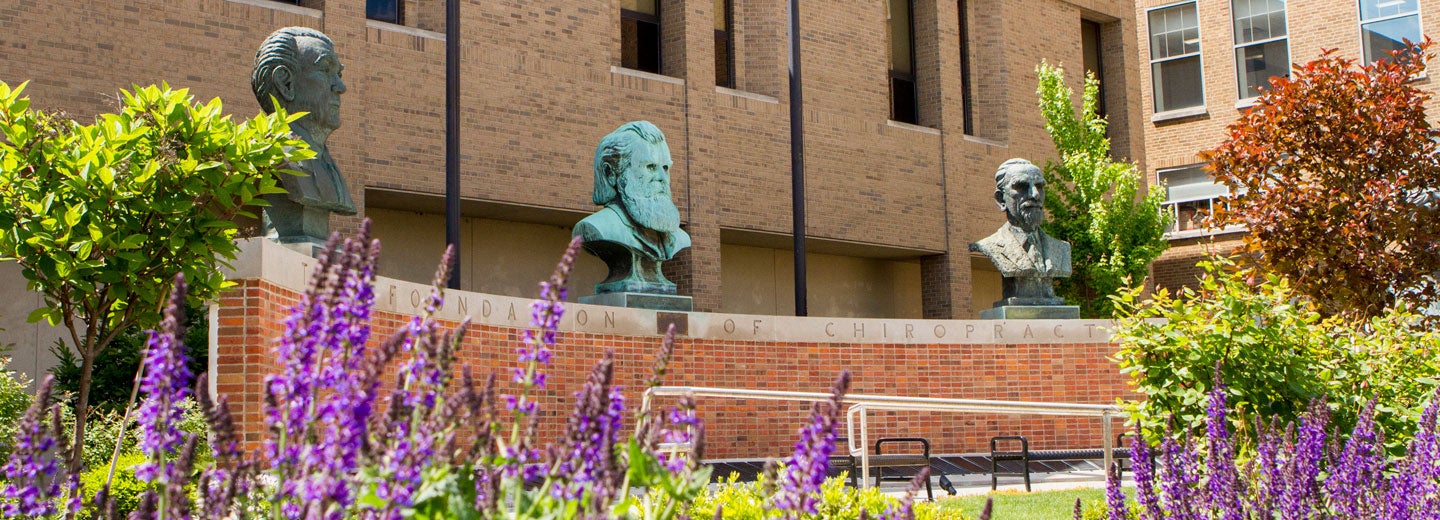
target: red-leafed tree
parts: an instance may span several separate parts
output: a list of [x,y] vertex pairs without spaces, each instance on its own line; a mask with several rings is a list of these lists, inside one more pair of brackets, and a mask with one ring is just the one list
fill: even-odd
[[1289,278],[1296,288],[1315,300],[1325,313],[1372,317],[1395,303],[1426,304],[1438,295],[1432,278],[1440,267],[1440,148],[1440,132],[1427,121],[1424,105],[1433,96],[1416,85],[1426,66],[1421,58],[1432,45],[1428,38],[1411,51],[1367,65],[1337,56],[1334,50],[1323,51],[1318,59],[1294,68],[1290,78],[1274,78],[1252,108],[1228,128],[1229,138],[1217,148],[1201,154],[1211,165],[1215,179],[1228,185],[1234,195],[1216,211],[1214,224],[1242,224],[1249,229],[1242,248],[1259,267]]

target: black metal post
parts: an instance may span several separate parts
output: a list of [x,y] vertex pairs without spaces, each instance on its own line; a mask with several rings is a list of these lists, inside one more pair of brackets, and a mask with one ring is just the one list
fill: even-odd
[[789,58],[790,136],[792,171],[792,196],[795,308],[795,316],[807,316],[806,231],[805,217],[803,99],[801,84],[800,42],[798,0],[789,0]]
[[461,284],[460,216],[459,133],[459,60],[460,21],[458,0],[446,0],[446,7],[446,203],[446,244],[453,249],[448,287],[457,290]]

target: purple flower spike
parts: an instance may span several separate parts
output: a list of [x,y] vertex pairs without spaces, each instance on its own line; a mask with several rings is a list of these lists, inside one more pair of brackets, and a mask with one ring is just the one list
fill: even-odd
[[357,237],[341,241],[338,234],[333,234],[322,251],[305,291],[285,321],[285,330],[275,348],[281,371],[266,378],[266,424],[275,435],[265,442],[264,463],[281,483],[276,498],[285,517],[297,518],[310,512],[326,512],[318,518],[338,519],[355,498],[355,475],[367,448],[368,424],[378,392],[380,369],[398,349],[398,343],[387,342],[385,347],[370,353],[365,347],[370,333],[369,322],[374,300],[373,284],[380,242],[369,238],[370,222],[365,220]]
[[30,517],[42,517],[58,513],[55,501],[61,494],[61,482],[65,480],[63,459],[69,449],[60,422],[60,405],[50,402],[54,376],[46,375],[39,387],[34,403],[21,418],[17,426],[17,437],[8,461],[0,470],[8,483],[0,491],[0,515],[7,517],[25,516]]
[[148,461],[135,468],[136,477],[142,481],[167,485],[174,480],[188,478],[188,476],[172,475],[173,462],[167,462],[185,442],[185,437],[178,427],[183,418],[182,402],[189,397],[194,377],[188,367],[189,359],[180,340],[180,321],[187,289],[183,275],[176,275],[170,297],[158,329],[151,331],[144,355],[145,372],[139,386],[144,396],[136,412],[140,430],[140,451],[148,456]]
[[[520,394],[504,396],[508,409],[514,413],[517,424],[524,421],[523,416],[534,414],[538,404],[529,397],[531,389],[544,389],[546,380],[541,370],[542,366],[548,365],[557,337],[559,322],[564,313],[564,303],[567,283],[582,241],[579,235],[573,237],[550,279],[540,283],[540,298],[532,303],[531,328],[523,334],[524,347],[517,350],[518,360],[521,367],[514,375],[521,388]],[[518,450],[513,455],[526,458],[539,453],[530,453],[526,450]],[[510,441],[511,448],[521,444],[521,439],[515,434]],[[521,459],[511,457],[512,464]]]
[[1110,520],[1128,520],[1130,517],[1125,495],[1121,489],[1121,482],[1119,462],[1115,462],[1107,470],[1106,501]]
[[1325,430],[1329,421],[1329,411],[1322,400],[1312,403],[1308,413],[1302,418],[1300,428],[1290,448],[1281,483],[1276,489],[1277,499],[1276,510],[1282,518],[1303,520],[1317,517],[1317,508],[1322,505],[1319,482],[1321,463],[1324,458],[1326,439]]
[[1217,367],[1213,389],[1210,394],[1207,418],[1207,434],[1209,446],[1208,461],[1209,479],[1207,484],[1209,509],[1216,513],[1221,520],[1243,520],[1240,498],[1240,486],[1235,466],[1233,449],[1231,445],[1226,416],[1226,388],[1220,378],[1220,371]]
[[1382,471],[1385,465],[1382,439],[1373,421],[1376,402],[1372,400],[1364,408],[1351,435],[1338,459],[1331,461],[1330,475],[1326,482],[1326,487],[1331,499],[1331,506],[1340,518],[1376,518],[1383,481]]
[[829,400],[812,405],[811,422],[800,430],[800,439],[795,446],[794,454],[787,460],[784,474],[780,478],[781,488],[773,503],[775,509],[791,517],[802,514],[816,514],[819,500],[818,495],[829,467],[829,458],[835,447],[836,438],[835,427],[845,396],[849,389],[851,378],[849,371],[842,371],[831,391],[831,396]]
[[1133,477],[1136,488],[1136,496],[1139,506],[1139,515],[1142,520],[1162,520],[1164,516],[1155,487],[1155,469],[1151,452],[1138,425],[1132,442],[1131,455]]
[[1183,520],[1200,520],[1201,516],[1195,495],[1199,480],[1199,475],[1193,445],[1187,435],[1182,443],[1175,440],[1176,434],[1172,429],[1162,444],[1162,488],[1168,519]]

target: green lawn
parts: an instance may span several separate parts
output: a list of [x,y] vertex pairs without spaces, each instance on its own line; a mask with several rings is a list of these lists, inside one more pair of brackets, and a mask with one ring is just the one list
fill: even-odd
[[[937,504],[944,510],[959,509],[970,518],[977,518],[988,496],[994,498],[994,505],[991,520],[1068,520],[1072,518],[1076,497],[1080,498],[1086,509],[1094,508],[1091,502],[1104,502],[1104,490],[1098,489],[1081,488],[1068,490],[1026,493],[1014,491],[999,491],[988,494],[942,499]],[[1132,488],[1127,488],[1127,495],[1134,493]]]

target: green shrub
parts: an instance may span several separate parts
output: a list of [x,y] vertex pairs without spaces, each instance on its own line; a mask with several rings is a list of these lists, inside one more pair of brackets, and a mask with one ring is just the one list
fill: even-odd
[[1361,408],[1371,399],[1379,399],[1377,421],[1384,427],[1390,447],[1399,447],[1412,435],[1423,403],[1440,380],[1440,335],[1419,326],[1419,317],[1402,309],[1392,309],[1365,322],[1341,317],[1323,318],[1317,308],[1280,277],[1236,270],[1228,260],[1200,263],[1206,272],[1197,291],[1186,288],[1173,295],[1162,289],[1145,301],[1135,289],[1116,298],[1119,315],[1112,338],[1122,346],[1117,356],[1121,369],[1146,398],[1127,404],[1133,421],[1138,421],[1152,437],[1164,431],[1167,418],[1174,417],[1177,430],[1203,428],[1207,399],[1218,364],[1234,411],[1229,417],[1234,431],[1249,431],[1256,415],[1285,423],[1295,420],[1313,399],[1326,398],[1339,431],[1350,431]]
[[[147,461],[145,456],[138,452],[123,454],[118,460],[114,476],[111,482],[110,494],[115,498],[116,518],[126,518],[138,505],[140,496],[146,489],[146,484],[135,477],[134,467]],[[92,496],[105,485],[109,471],[108,459],[104,464],[91,465],[81,476],[81,488],[86,495]],[[85,520],[104,518],[103,512],[97,511],[89,500],[78,517]]]
[[[690,518],[714,518],[717,507],[723,507],[723,518],[727,520],[761,520],[767,518],[766,512],[762,507],[767,497],[763,494],[764,476],[760,476],[756,482],[738,483],[739,474],[731,473],[726,481],[718,486],[713,486],[698,497],[690,504],[688,514]],[[822,488],[818,514],[806,518],[833,520],[857,520],[862,510],[868,513],[869,518],[876,518],[890,507],[898,507],[899,501],[872,487],[862,489],[848,488],[844,485],[847,477],[843,476],[827,479]],[[918,501],[913,505],[917,520],[965,520],[965,515],[957,510],[942,510],[932,503]]]
[[[17,434],[17,422],[31,404],[33,398],[27,390],[30,380],[23,374],[9,370],[10,359],[6,357],[0,357],[0,461],[8,458],[13,440]],[[0,354],[4,354],[7,349],[0,349]]]

